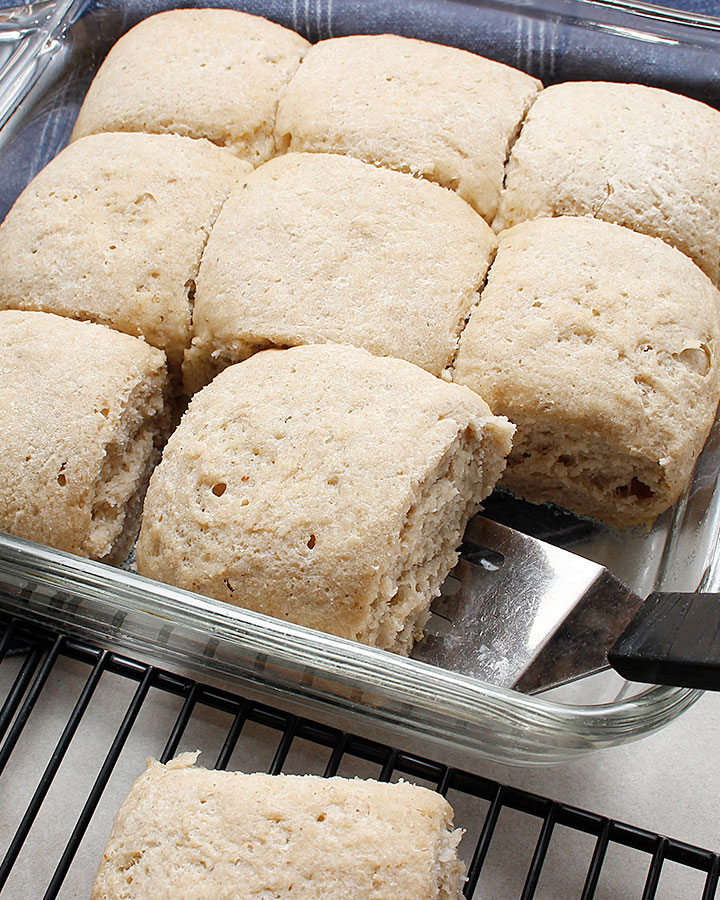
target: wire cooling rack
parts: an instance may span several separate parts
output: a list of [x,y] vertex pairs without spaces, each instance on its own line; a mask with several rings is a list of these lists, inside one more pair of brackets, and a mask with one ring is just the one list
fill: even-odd
[[[165,762],[182,749],[202,749],[204,766],[245,769],[251,758],[257,769],[259,747],[265,752],[264,768],[272,774],[313,770],[314,774],[372,777],[382,780],[406,779],[446,794],[456,810],[456,824],[466,829],[463,855],[468,867],[465,897],[494,899],[483,887],[483,876],[493,864],[494,850],[504,842],[502,823],[508,815],[526,817],[532,824],[529,847],[513,846],[513,874],[502,900],[533,900],[543,894],[543,883],[562,833],[582,836],[584,854],[573,848],[579,876],[574,894],[565,893],[562,900],[605,900],[603,873],[610,856],[619,849],[632,852],[638,876],[638,898],[658,898],[664,872],[670,865],[683,870],[682,900],[711,900],[716,896],[720,867],[718,854],[521,790],[327,726],[61,634],[38,629],[18,619],[1,618],[0,627],[0,765],[0,797],[9,798],[0,822],[0,893],[9,897],[81,897],[74,868],[98,862],[116,807],[139,769],[108,791],[135,732],[148,730],[140,721],[150,706],[156,756]],[[42,768],[29,784],[17,785],[17,772],[31,750],[39,752],[38,741],[49,743]],[[82,777],[88,787],[70,797],[56,785],[70,761],[75,779]],[[81,743],[99,729],[107,736],[106,750],[89,758]],[[49,705],[56,721],[55,735],[45,734]],[[89,711],[105,689],[102,715]]]

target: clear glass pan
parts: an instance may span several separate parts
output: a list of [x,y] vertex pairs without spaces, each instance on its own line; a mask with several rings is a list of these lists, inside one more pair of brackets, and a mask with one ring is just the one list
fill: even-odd
[[[288,694],[310,708],[343,711],[384,729],[421,735],[505,763],[532,764],[559,762],[590,750],[640,738],[667,724],[698,698],[699,691],[623,684],[603,676],[584,679],[567,688],[532,697],[261,616],[15,538],[0,535],[0,609],[119,647],[173,668],[220,679],[242,679],[265,691]],[[205,4],[230,6],[261,14],[301,31],[312,40],[349,33],[392,31],[463,47],[529,71],[547,83],[582,78],[643,82],[681,92],[720,107],[720,20],[661,10],[652,6],[582,0],[548,0],[530,5],[509,0],[469,2],[312,2],[232,0]],[[0,0],[0,220],[28,181],[66,144],[86,87],[110,46],[139,19],[177,4],[163,0],[62,0],[9,8]],[[488,515],[604,563],[636,591],[716,589],[718,578],[717,542],[720,523],[717,476],[720,453],[720,428],[716,425],[686,495],[648,531],[613,531],[556,511],[494,496],[487,505]]]

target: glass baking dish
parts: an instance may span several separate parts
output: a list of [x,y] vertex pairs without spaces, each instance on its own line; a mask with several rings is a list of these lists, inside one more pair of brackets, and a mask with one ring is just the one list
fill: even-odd
[[[591,750],[639,738],[669,723],[700,696],[697,690],[629,685],[608,674],[582,679],[573,685],[532,697],[194,595],[141,577],[0,534],[0,609],[135,653],[165,666],[223,680],[242,680],[261,691],[282,694],[313,709],[351,715],[373,727],[418,735],[501,762],[532,765],[562,761]],[[516,66],[550,83],[581,78],[641,82],[681,92],[720,107],[720,21],[645,5],[585,0],[547,0],[530,5],[512,0],[367,2],[217,1],[211,3],[263,14],[316,40],[349,33],[390,31],[459,46]],[[94,72],[113,43],[141,18],[178,4],[165,0],[62,0],[12,7],[0,2],[0,220],[28,181],[67,143],[77,111]],[[714,590],[720,577],[718,564],[720,425],[716,424],[685,496],[649,530],[615,531],[549,508],[533,507],[496,493],[485,506],[490,516],[601,562],[642,595],[654,589]]]

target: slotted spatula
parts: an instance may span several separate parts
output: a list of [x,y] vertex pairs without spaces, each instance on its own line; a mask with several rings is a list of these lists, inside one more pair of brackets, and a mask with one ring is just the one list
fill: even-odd
[[466,531],[460,560],[441,597],[432,604],[433,617],[424,639],[417,644],[412,657],[492,683],[533,693],[612,666],[628,680],[720,690],[720,594],[653,593],[644,602],[601,565],[476,515]]

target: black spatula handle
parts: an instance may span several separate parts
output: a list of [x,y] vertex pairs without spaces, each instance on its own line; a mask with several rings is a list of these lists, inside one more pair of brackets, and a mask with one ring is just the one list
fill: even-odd
[[628,680],[720,691],[720,594],[652,593],[608,653],[608,660],[611,666]]

